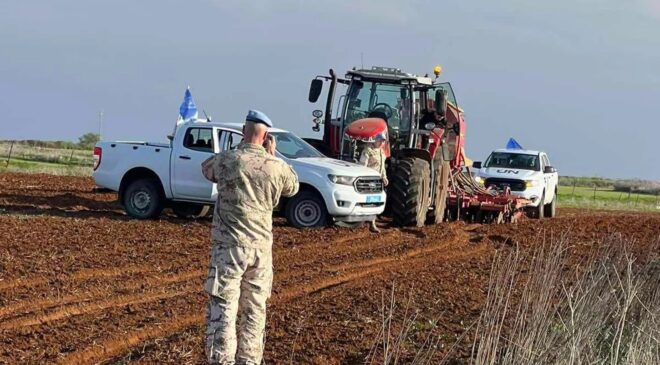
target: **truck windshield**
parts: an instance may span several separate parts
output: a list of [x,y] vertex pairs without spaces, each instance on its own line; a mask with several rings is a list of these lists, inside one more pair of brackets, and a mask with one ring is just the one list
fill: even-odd
[[485,162],[484,167],[496,167],[540,171],[540,167],[539,160],[537,155],[517,153],[507,152],[493,152]]
[[313,147],[303,140],[290,132],[271,132],[270,134],[275,138],[277,151],[285,157],[291,159],[314,157],[323,157],[323,155]]

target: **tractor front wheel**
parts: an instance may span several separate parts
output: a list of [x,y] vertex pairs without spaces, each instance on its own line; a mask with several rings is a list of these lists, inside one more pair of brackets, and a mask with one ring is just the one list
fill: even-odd
[[391,186],[389,192],[392,205],[392,211],[393,223],[398,226],[413,226],[422,227],[425,223],[430,201],[430,170],[429,163],[422,159],[410,157],[400,159],[396,162],[390,182]]

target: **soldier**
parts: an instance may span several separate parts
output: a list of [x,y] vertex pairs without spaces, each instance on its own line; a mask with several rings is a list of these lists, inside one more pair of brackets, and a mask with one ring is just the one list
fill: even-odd
[[[387,140],[387,132],[384,131],[375,136],[375,142],[366,144],[361,153],[359,161],[360,164],[378,171],[382,177],[384,186],[388,186],[388,181],[385,166],[386,157],[382,147]],[[376,233],[380,232],[374,219],[370,224],[370,231]]]
[[[273,124],[266,115],[258,111],[250,110],[243,128],[244,139],[235,150],[224,151],[202,162],[202,172],[207,179],[217,184],[218,195],[214,213],[212,231],[212,250],[205,290],[209,295],[207,315],[206,350],[209,364],[261,364],[263,354],[264,334],[266,319],[266,301],[270,296],[272,284],[272,212],[281,196],[289,197],[296,194],[299,187],[298,178],[290,166],[275,156],[275,142],[268,134],[268,129]],[[235,329],[238,314],[238,337]]]

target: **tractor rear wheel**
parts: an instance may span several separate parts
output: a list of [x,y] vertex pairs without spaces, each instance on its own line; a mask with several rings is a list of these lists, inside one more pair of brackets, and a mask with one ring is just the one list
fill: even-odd
[[398,160],[394,169],[390,182],[391,186],[390,191],[390,197],[392,205],[392,209],[393,223],[398,226],[413,226],[422,227],[425,223],[430,201],[430,168],[428,162],[422,159],[412,157],[409,157]]

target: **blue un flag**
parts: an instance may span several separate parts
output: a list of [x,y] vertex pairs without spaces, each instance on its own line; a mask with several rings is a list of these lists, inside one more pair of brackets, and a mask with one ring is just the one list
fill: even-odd
[[179,112],[181,118],[183,122],[187,122],[192,121],[197,119],[198,115],[197,108],[193,100],[191,92],[189,86],[185,93],[183,102],[180,107]]
[[523,147],[513,138],[509,138],[509,139],[506,145],[506,149],[523,149]]

